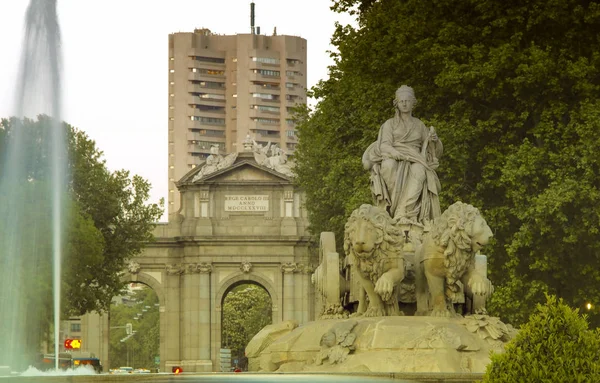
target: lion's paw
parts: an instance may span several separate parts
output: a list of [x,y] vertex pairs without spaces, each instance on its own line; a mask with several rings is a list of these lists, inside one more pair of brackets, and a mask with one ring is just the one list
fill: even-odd
[[376,317],[385,316],[385,311],[383,307],[369,307],[364,314],[365,317]]
[[446,309],[433,309],[429,315],[431,316],[438,317],[454,317],[455,315],[448,310]]

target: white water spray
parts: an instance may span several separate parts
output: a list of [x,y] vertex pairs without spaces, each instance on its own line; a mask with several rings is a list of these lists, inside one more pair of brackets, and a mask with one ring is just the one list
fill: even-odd
[[[20,73],[16,89],[15,115],[20,119],[25,117],[33,119],[40,114],[49,115],[53,118],[43,118],[36,128],[29,128],[20,120],[13,120],[7,140],[9,149],[4,154],[4,166],[0,171],[0,342],[0,365],[9,365],[14,370],[22,370],[35,359],[33,352],[41,339],[40,316],[47,312],[49,300],[41,296],[45,286],[53,288],[54,354],[59,355],[60,306],[60,275],[63,222],[63,207],[61,202],[66,191],[66,169],[67,159],[65,138],[61,120],[60,56],[60,35],[55,0],[31,0],[26,15]],[[54,366],[58,369],[58,357]]]

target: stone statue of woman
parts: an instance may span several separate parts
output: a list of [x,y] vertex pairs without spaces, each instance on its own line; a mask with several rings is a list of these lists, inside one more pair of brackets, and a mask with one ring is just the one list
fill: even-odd
[[412,116],[412,111],[417,102],[413,89],[403,84],[395,93],[394,105],[396,110],[395,116],[387,121],[381,126],[377,141],[370,145],[365,152],[362,159],[364,167],[371,172],[371,190],[376,205],[387,210],[392,218],[398,223],[425,223],[440,215],[439,194],[441,187],[435,170],[439,165],[438,160],[443,152],[443,147],[432,126],[428,129],[421,120]]

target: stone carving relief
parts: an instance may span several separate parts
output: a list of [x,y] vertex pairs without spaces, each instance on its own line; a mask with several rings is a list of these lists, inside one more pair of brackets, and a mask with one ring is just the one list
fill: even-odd
[[186,269],[185,265],[181,264],[167,264],[166,267],[166,273],[169,275],[180,275],[184,273]]
[[140,267],[139,263],[138,263],[134,261],[129,261],[127,265],[127,270],[128,268],[129,273],[133,274],[137,274],[140,270],[141,267]]
[[198,264],[198,272],[202,274],[206,274],[211,273],[213,268],[211,263],[205,262],[203,262]]
[[242,262],[240,266],[240,270],[244,273],[248,273],[250,272],[252,268],[252,264],[249,262],[246,261]]
[[191,181],[194,182],[206,176],[219,170],[224,169],[232,165],[235,161],[237,157],[238,153],[232,153],[223,157],[219,152],[219,145],[213,145],[210,150],[210,154],[207,158],[204,165]]
[[281,271],[285,274],[290,274],[295,272],[298,271],[298,268],[296,263],[288,262],[290,263],[283,263],[281,266]]
[[486,315],[477,314],[466,316],[460,322],[472,333],[476,334],[481,339],[486,341],[494,348],[500,349],[504,347],[504,344],[512,339],[516,334],[517,330],[512,325],[503,323],[499,318]]
[[355,320],[348,320],[336,324],[328,331],[322,335],[320,342],[321,349],[315,358],[315,365],[322,365],[323,361],[327,359],[329,364],[336,364],[344,362],[349,354],[355,349],[354,342],[356,339],[356,334],[352,332],[353,328],[359,323]]
[[443,152],[443,147],[433,127],[427,128],[421,120],[412,116],[412,111],[417,102],[413,88],[403,85],[396,91],[394,103],[396,111],[395,116],[387,121],[381,126],[377,140],[368,147],[362,157],[363,166],[370,171],[371,191],[375,205],[388,211],[392,218],[401,223],[424,223],[440,216],[439,193],[441,188],[439,180],[435,171],[439,165],[438,160]]
[[192,273],[210,273],[212,270],[212,265],[209,263],[204,262],[202,263],[198,263],[188,264],[187,267],[187,272]]
[[294,166],[293,162],[288,161],[285,151],[269,141],[265,147],[253,140],[253,149],[255,161],[260,165],[276,171],[289,177],[295,176],[292,170]]

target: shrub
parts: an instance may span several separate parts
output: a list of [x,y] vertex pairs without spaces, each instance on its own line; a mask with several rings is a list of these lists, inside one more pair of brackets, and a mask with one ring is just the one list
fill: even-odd
[[505,352],[492,355],[491,362],[488,366],[483,383],[510,382],[600,382],[600,330],[589,330],[586,315],[580,315],[577,309],[572,309],[554,296],[547,296],[547,301],[545,305],[538,304],[536,311],[511,342],[506,345]]

